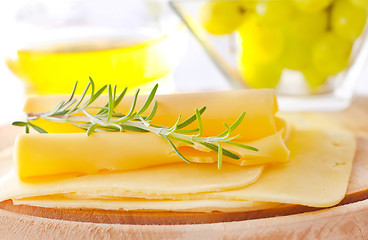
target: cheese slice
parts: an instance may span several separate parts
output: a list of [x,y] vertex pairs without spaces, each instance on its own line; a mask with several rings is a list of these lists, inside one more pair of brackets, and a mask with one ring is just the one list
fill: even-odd
[[[44,128],[51,133],[47,134],[24,134],[19,136],[16,141],[15,157],[19,178],[24,181],[30,181],[34,178],[43,178],[56,175],[72,176],[84,174],[92,174],[105,170],[128,170],[179,162],[183,161],[173,150],[169,143],[164,139],[152,133],[95,133],[88,137],[69,124],[48,122],[41,119],[36,124]],[[273,90],[261,89],[263,90],[245,90],[226,92],[194,93],[157,96],[158,108],[154,123],[161,125],[172,126],[180,113],[185,119],[195,113],[195,108],[208,107],[203,115],[204,135],[216,135],[226,130],[221,128],[224,122],[233,123],[244,110],[247,115],[232,135],[240,134],[241,138],[235,141],[259,148],[258,152],[245,149],[224,143],[223,147],[236,153],[240,156],[241,160],[235,160],[225,157],[223,162],[228,162],[242,166],[281,162],[288,162],[289,152],[284,142],[287,137],[288,126],[284,120],[275,117],[277,106]],[[191,162],[206,163],[212,163],[217,161],[217,153],[197,144],[193,146],[173,141],[179,149]],[[40,97],[28,99],[24,110],[29,113],[46,111],[52,109],[61,99],[57,97]],[[116,111],[128,111],[132,99],[131,96],[126,98],[116,107]],[[95,104],[102,105],[107,101],[106,96],[102,96]],[[145,97],[141,97],[137,109],[144,103]]]
[[[17,137],[15,148],[15,157],[17,168],[17,174],[22,181],[31,181],[35,178],[45,178],[55,175],[74,175],[93,174],[103,170],[127,170],[136,169],[159,165],[184,162],[175,152],[165,139],[153,133],[140,133],[128,132],[126,133],[96,133],[89,136],[82,133],[31,134],[22,134]],[[225,156],[223,161],[242,166],[249,165],[254,165],[271,162],[284,162],[288,161],[289,151],[284,143],[281,133],[275,134],[255,141],[244,143],[259,148],[259,152],[232,146],[223,143],[223,147],[230,150],[239,155],[242,159],[236,160],[226,157]],[[180,142],[175,142],[179,150],[184,155],[192,162],[207,163],[213,163],[217,161],[217,153],[199,145],[190,145]]]
[[[216,153],[199,146],[190,146],[177,142],[179,149],[193,161],[198,163],[186,164],[174,153],[164,139],[150,133],[96,134],[88,137],[67,124],[61,125],[39,121],[40,126],[54,133],[21,135],[17,140],[15,154],[17,169],[0,178],[0,200],[12,199],[19,204],[24,203],[47,207],[98,208],[96,201],[105,204],[99,208],[108,209],[139,210],[202,209],[207,205],[212,209],[233,209],[239,207],[244,209],[260,202],[290,203],[319,207],[331,206],[337,203],[344,197],[351,170],[355,149],[355,140],[353,134],[339,130],[318,130],[295,128],[292,132],[285,122],[274,116],[277,109],[273,90],[249,90],[231,92],[198,94],[166,95],[157,97],[160,111],[156,116],[155,123],[163,125],[172,125],[179,114],[189,118],[195,109],[206,105],[208,109],[203,116],[205,135],[215,135],[221,132],[217,127],[224,122],[233,123],[242,111],[246,111],[246,117],[236,132],[242,135],[241,142],[259,148],[259,152],[239,151],[224,145],[241,156],[241,160],[235,161],[224,157],[223,169],[218,170],[216,164]],[[52,98],[31,98],[24,109],[28,112],[40,112],[51,109],[49,105],[56,99]],[[129,99],[118,106],[117,111],[126,111],[131,103]],[[291,152],[290,162],[288,162],[289,152],[283,140],[289,135],[287,145]],[[73,176],[67,179],[58,177]]]
[[[158,103],[157,111],[152,123],[154,123],[166,126],[172,126],[180,115],[185,119],[195,114],[195,108],[200,109],[205,106],[207,107],[202,116],[204,128],[204,136],[212,135],[217,135],[226,130],[224,123],[232,124],[240,115],[245,110],[246,116],[243,121],[233,134],[240,133],[242,136],[242,141],[256,140],[274,134],[283,127],[284,122],[277,120],[274,115],[277,111],[277,107],[276,98],[273,90],[269,89],[259,89],[257,90],[242,90],[222,92],[187,93],[164,95],[158,95],[154,98]],[[68,100],[70,96],[45,96],[43,97],[31,97],[27,101],[23,110],[27,113],[36,113],[49,111],[55,107],[61,100]],[[82,132],[79,128],[63,123],[54,123],[38,119],[35,123],[51,133]],[[132,101],[132,96],[126,96],[122,101],[115,109],[116,112],[128,112]],[[100,96],[92,106],[104,106],[108,100],[108,96]],[[146,96],[139,96],[136,109],[140,109],[146,100]],[[145,111],[149,113],[151,108]]]
[[0,200],[39,196],[66,193],[90,193],[109,192],[109,196],[121,196],[132,193],[143,193],[147,199],[156,195],[185,194],[201,192],[216,191],[235,189],[247,186],[255,182],[261,174],[263,167],[259,166],[255,167],[242,167],[230,164],[224,165],[222,169],[218,170],[216,164],[187,164],[183,163],[160,166],[131,171],[113,173],[109,172],[72,178],[58,179],[32,183],[25,183],[20,181],[14,171],[9,172],[0,179]]
[[203,194],[194,197],[201,199],[255,200],[259,201],[288,203],[305,205],[315,207],[328,207],[339,203],[344,197],[348,184],[356,147],[356,143],[354,135],[348,132],[340,131],[301,130],[295,131],[291,134],[288,146],[291,151],[290,161],[288,163],[267,167],[259,180],[254,184],[248,187],[237,190]]
[[15,200],[12,202],[16,205],[27,205],[52,208],[64,208],[93,209],[133,211],[154,211],[197,212],[211,212],[215,211],[228,212],[253,211],[255,210],[272,208],[281,204],[246,201],[218,200],[209,199],[207,200],[185,200],[181,201],[159,200],[128,199],[112,200],[90,199],[73,199],[56,196],[43,198],[44,197]]
[[[45,204],[58,204],[47,196],[62,194],[66,198],[80,194],[83,199],[87,198],[96,199],[121,198],[129,197],[145,199],[188,200],[208,200],[253,201],[299,204],[317,207],[325,207],[334,205],[344,198],[350,174],[356,146],[354,136],[348,132],[331,130],[327,131],[313,130],[298,130],[292,131],[288,144],[291,151],[291,157],[288,163],[269,165],[259,179],[260,168],[254,178],[249,178],[250,174],[246,168],[225,163],[224,169],[218,170],[214,164],[198,164],[188,165],[184,163],[164,166],[147,168],[128,172],[90,175],[68,179],[51,181],[46,183],[21,183],[13,171],[0,180],[0,200],[11,199],[21,200],[25,198],[40,196],[45,200]],[[81,207],[87,206],[83,201],[79,201]],[[205,168],[208,172],[201,170],[196,167]],[[171,168],[175,166],[181,167],[176,170]],[[42,200],[37,203],[42,205]],[[255,167],[252,171],[258,171]]]

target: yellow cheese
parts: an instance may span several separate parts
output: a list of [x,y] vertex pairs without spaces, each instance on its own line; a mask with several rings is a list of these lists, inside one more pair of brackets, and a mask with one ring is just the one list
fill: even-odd
[[230,164],[224,165],[222,170],[218,170],[216,164],[187,164],[183,163],[160,166],[132,171],[109,173],[103,173],[52,181],[32,183],[25,183],[20,181],[13,170],[0,179],[0,200],[11,199],[16,199],[28,197],[66,193],[90,193],[109,192],[109,195],[113,195],[118,196],[131,193],[144,193],[147,198],[151,196],[169,194],[183,194],[234,189],[247,186],[255,182],[261,174],[263,167],[241,167]]
[[316,207],[326,207],[334,205],[340,202],[345,195],[352,167],[356,146],[355,138],[352,133],[340,131],[330,131],[322,132],[319,130],[299,130],[292,133],[289,141],[288,146],[291,151],[290,160],[288,163],[267,167],[259,180],[254,184],[248,187],[237,190],[231,191],[204,194],[196,197],[203,199],[222,199],[251,200],[273,202],[277,202],[306,205]]
[[[284,127],[282,122],[278,122],[282,126],[277,126],[277,120],[274,115],[277,111],[277,106],[274,91],[269,89],[260,89],[258,90],[244,90],[221,92],[188,93],[165,95],[158,95],[154,98],[158,103],[157,113],[153,119],[153,123],[171,127],[176,121],[179,115],[182,115],[182,119],[186,119],[195,113],[195,108],[199,109],[205,106],[208,107],[202,116],[204,128],[204,135],[217,135],[227,129],[223,125],[224,121],[229,124],[233,123],[244,110],[246,112],[246,116],[242,123],[234,133],[240,133],[243,137],[242,141],[254,140],[274,134],[278,131],[277,127],[281,128]],[[27,100],[24,110],[27,113],[35,113],[49,111],[55,107],[60,100],[67,100],[70,96],[46,96],[44,97],[34,97]],[[47,122],[42,120],[36,123],[49,132],[56,132],[60,133],[71,132],[81,132],[79,128],[65,124]],[[128,112],[132,101],[132,96],[127,96],[123,100],[114,110],[118,112]],[[108,100],[107,96],[101,96],[92,106],[104,106]],[[136,109],[140,109],[146,99],[146,96],[139,96]],[[146,112],[150,112],[150,107]]]
[[[45,206],[49,206],[59,204],[48,196],[62,194],[68,198],[79,194],[85,198],[89,196],[93,199],[108,199],[117,201],[116,197],[129,197],[147,199],[198,200],[230,200],[272,202],[308,205],[315,207],[324,207],[331,206],[337,203],[344,197],[351,170],[355,149],[355,140],[353,134],[343,131],[301,130],[292,131],[288,144],[291,151],[290,163],[278,164],[268,166],[256,183],[250,184],[258,178],[261,170],[253,167],[254,174],[250,179],[252,168],[240,167],[226,163],[223,170],[217,170],[214,164],[197,164],[189,165],[183,163],[143,169],[128,172],[91,175],[42,183],[21,183],[13,172],[4,177],[0,181],[0,200],[11,199],[20,199],[38,196],[45,200],[45,205],[42,205],[42,201],[37,201],[37,205]],[[88,203],[76,200],[70,206],[89,207]],[[173,166],[180,166],[181,169],[173,170]],[[27,203],[32,204],[31,201],[25,199]],[[198,168],[205,168],[208,172]]]
[[[52,123],[42,120],[38,120],[37,124],[52,133],[46,134],[24,134],[19,136],[16,141],[15,159],[17,164],[19,178],[26,182],[34,178],[57,175],[66,175],[71,176],[96,173],[103,170],[128,170],[183,161],[172,149],[166,140],[152,133],[95,133],[88,137],[72,126],[64,123]],[[195,108],[208,107],[203,115],[204,135],[217,135],[223,131],[223,122],[233,123],[244,110],[246,113],[246,117],[233,134],[239,134],[243,137],[236,141],[259,148],[258,152],[244,149],[223,143],[223,147],[240,155],[241,160],[235,160],[225,157],[224,161],[243,166],[288,161],[289,152],[282,139],[287,137],[287,126],[286,122],[274,116],[277,109],[273,90],[262,89],[264,90],[246,90],[226,92],[198,93],[167,95],[157,96],[158,108],[154,123],[162,125],[172,126],[180,113],[185,119],[195,113]],[[175,142],[181,152],[192,162],[205,163],[212,163],[217,161],[217,153],[198,144],[193,146],[187,145],[181,142]],[[60,97],[40,97],[28,99],[25,108],[25,112],[40,112],[49,110],[61,100]],[[131,102],[131,97],[127,97],[123,102],[116,107],[116,111],[127,111]],[[96,105],[103,105],[107,98],[103,95]],[[137,109],[143,104],[145,97],[141,97]]]
[[290,152],[285,144],[283,140],[282,133],[280,132],[273,135],[263,138],[259,140],[245,143],[256,148],[260,151],[254,151],[236,148],[233,145],[223,144],[225,148],[236,153],[241,157],[238,161],[230,158],[227,158],[223,161],[228,162],[242,166],[247,166],[260,164],[275,163],[284,163],[289,161],[289,156]]
[[73,208],[113,210],[136,211],[142,210],[147,211],[171,211],[182,212],[180,211],[189,212],[207,212],[218,211],[227,212],[252,211],[260,209],[265,209],[274,207],[280,204],[248,201],[217,200],[210,199],[206,200],[185,200],[181,201],[159,200],[126,199],[120,200],[82,199],[71,199],[60,197],[41,197],[39,198],[35,198],[16,200],[12,201],[16,205],[21,205],[19,204],[52,208]]
[[[91,208],[134,210],[170,210],[197,211],[228,210],[252,208],[261,202],[300,204],[316,207],[325,207],[334,205],[344,197],[351,170],[355,149],[355,139],[351,133],[338,130],[304,130],[298,127],[293,131],[281,120],[274,116],[277,109],[274,93],[270,90],[249,90],[224,93],[165,95],[158,97],[159,111],[154,123],[165,125],[172,125],[180,113],[186,118],[194,113],[194,109],[206,105],[208,109],[203,116],[206,136],[223,132],[217,127],[224,122],[232,123],[243,110],[247,112],[246,118],[236,131],[243,136],[240,142],[257,147],[260,151],[239,150],[225,144],[223,145],[241,156],[240,161],[224,158],[229,164],[224,164],[223,169],[218,170],[216,164],[216,153],[199,146],[189,146],[182,143],[176,143],[181,151],[192,161],[206,164],[186,164],[176,155],[164,139],[149,133],[97,133],[88,137],[67,125],[50,124],[42,121],[38,123],[47,130],[56,133],[20,135],[17,140],[15,154],[18,172],[12,171],[0,179],[0,200],[13,199],[16,204],[27,204],[46,207]],[[51,109],[50,104],[55,106],[57,99],[50,98],[35,98],[28,100],[25,110],[29,112],[41,112]],[[117,111],[125,111],[130,104],[129,100],[118,106]],[[282,139],[290,135],[287,144],[291,152],[290,162],[287,162],[289,153]],[[37,182],[23,182],[19,179],[46,180]],[[67,175],[74,177],[61,179],[53,178]],[[258,164],[268,163],[262,175],[263,166]]]
[[[128,170],[173,163],[179,163],[183,161],[174,151],[165,139],[152,133],[140,133],[128,132],[126,133],[96,133],[89,136],[82,133],[36,134],[22,134],[17,137],[15,148],[15,157],[18,175],[23,181],[29,181],[33,178],[48,177],[46,176],[73,174],[71,175],[92,174],[104,170]],[[224,144],[224,148],[231,150],[239,154],[241,160],[234,160],[224,156],[224,160],[238,165],[253,165],[270,162],[285,162],[288,160],[289,152],[284,143],[280,133],[275,134],[252,142],[246,143],[258,148],[258,152],[240,148]],[[209,163],[217,162],[217,153],[197,146],[186,145],[178,141],[176,144],[181,152],[192,162]],[[194,151],[193,147],[199,149]]]

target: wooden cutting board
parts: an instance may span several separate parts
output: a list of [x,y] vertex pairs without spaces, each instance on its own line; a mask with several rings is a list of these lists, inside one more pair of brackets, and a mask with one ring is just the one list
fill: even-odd
[[[11,201],[0,202],[0,239],[121,239],[125,238],[144,239],[282,239],[368,239],[368,98],[357,98],[349,109],[341,112],[317,113],[287,114],[292,118],[300,119],[309,118],[325,119],[327,121],[321,124],[329,125],[331,121],[337,121],[356,134],[358,146],[346,198],[337,206],[326,209],[319,209],[300,206],[283,205],[270,209],[237,213],[129,213],[117,211],[96,211],[53,209],[25,206],[14,206]],[[0,150],[5,150],[12,146],[15,136],[20,130],[9,126],[5,126],[0,129]]]

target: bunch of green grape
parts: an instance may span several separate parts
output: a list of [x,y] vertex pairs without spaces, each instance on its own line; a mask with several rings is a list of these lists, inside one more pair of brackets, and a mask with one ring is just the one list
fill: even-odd
[[348,65],[354,41],[361,35],[367,19],[368,0],[213,0],[205,3],[200,11],[199,19],[203,27],[211,34],[222,35],[237,32],[241,40],[241,52],[239,56],[239,68],[247,84],[255,88],[274,88],[279,83],[282,71],[288,69],[301,72],[311,89],[316,89],[325,83],[327,77],[336,75],[345,69]]

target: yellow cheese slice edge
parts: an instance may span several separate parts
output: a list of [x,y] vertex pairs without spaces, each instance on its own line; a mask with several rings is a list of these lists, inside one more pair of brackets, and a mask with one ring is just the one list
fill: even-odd
[[224,164],[222,170],[218,170],[217,164],[194,164],[179,163],[123,172],[95,174],[46,182],[28,183],[21,182],[13,170],[0,178],[0,200],[15,199],[38,196],[80,192],[96,194],[103,192],[109,192],[110,195],[122,195],[132,193],[143,194],[147,196],[156,195],[184,194],[202,192],[208,192],[235,189],[247,186],[253,183],[258,179],[262,172],[263,166],[246,167],[242,167],[230,164]]
[[164,200],[153,200],[131,199],[112,200],[90,199],[74,199],[64,198],[61,196],[44,196],[46,197],[29,199],[13,200],[14,205],[26,205],[51,208],[71,208],[94,209],[111,210],[134,211],[160,211],[193,212],[209,212],[218,211],[227,212],[252,211],[262,209],[272,208],[277,206],[280,204],[249,201],[216,200],[211,199],[205,200],[184,200],[180,201]]

